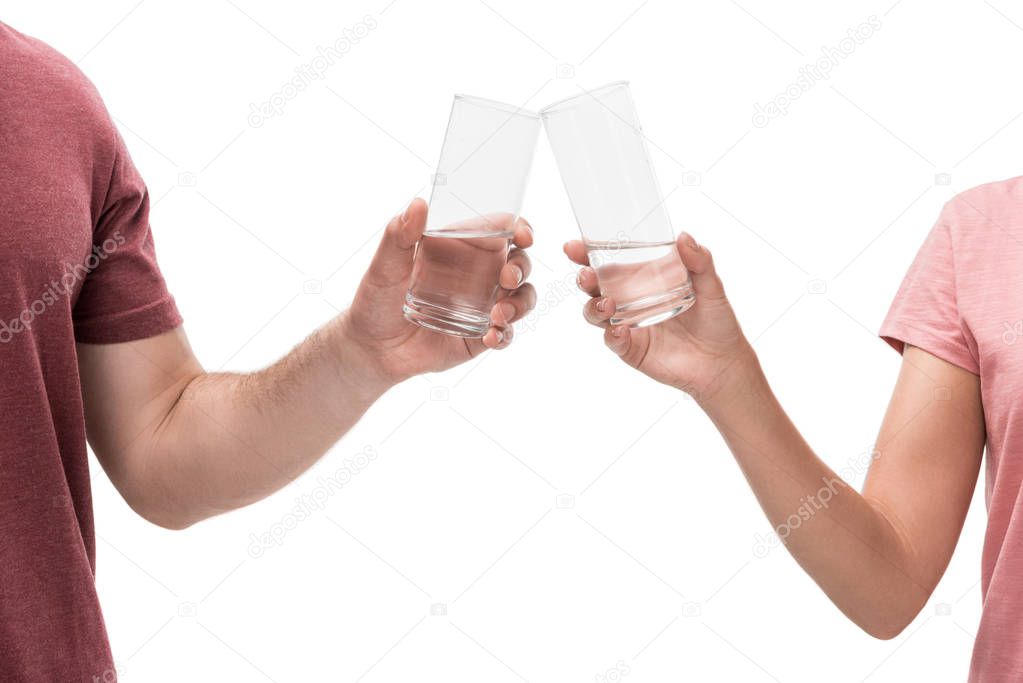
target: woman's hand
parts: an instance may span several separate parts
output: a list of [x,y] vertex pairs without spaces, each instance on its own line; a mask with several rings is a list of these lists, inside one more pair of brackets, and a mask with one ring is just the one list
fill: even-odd
[[492,326],[480,340],[455,337],[428,330],[406,320],[402,314],[405,295],[409,287],[416,245],[426,228],[427,203],[416,197],[402,213],[390,221],[369,269],[363,278],[351,307],[344,315],[348,339],[360,347],[363,356],[387,382],[395,383],[421,373],[445,370],[468,360],[488,349],[503,349],[511,343],[513,336],[512,323],[527,314],[535,306],[536,296],[533,286],[525,283],[532,267],[524,250],[533,244],[533,233],[527,221],[520,219],[513,226],[513,246],[499,275],[500,293],[491,313]]
[[593,298],[584,306],[584,317],[592,324],[605,328],[605,344],[628,364],[655,379],[690,393],[699,401],[710,401],[740,378],[741,372],[756,364],[755,356],[738,323],[715,271],[711,253],[684,232],[676,241],[678,251],[691,276],[697,299],[690,309],[672,319],[648,328],[630,328],[624,325],[610,325],[609,320],[615,311],[616,302],[609,297],[602,296],[595,271],[590,266],[584,243],[578,240],[566,243],[564,251],[572,261],[582,266],[577,278],[578,286]]

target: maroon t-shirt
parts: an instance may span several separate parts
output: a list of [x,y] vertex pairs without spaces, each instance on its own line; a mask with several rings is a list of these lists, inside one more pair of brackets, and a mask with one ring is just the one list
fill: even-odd
[[180,325],[180,318],[157,267],[149,225],[147,191],[95,89],[72,63],[45,45],[0,23],[0,372],[0,681],[76,681],[111,680],[112,660],[95,587],[95,544],[83,409],[75,343],[115,343],[152,336]]

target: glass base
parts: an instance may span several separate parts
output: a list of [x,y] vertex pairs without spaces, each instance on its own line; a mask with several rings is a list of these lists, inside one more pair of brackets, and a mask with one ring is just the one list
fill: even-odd
[[695,302],[695,293],[689,280],[683,286],[663,294],[645,297],[616,307],[615,313],[609,321],[613,324],[625,324],[632,328],[648,327],[668,320],[688,310]]
[[482,338],[491,326],[490,317],[473,310],[448,307],[415,298],[411,294],[407,294],[403,308],[404,317],[411,322],[428,329],[449,335],[468,338]]

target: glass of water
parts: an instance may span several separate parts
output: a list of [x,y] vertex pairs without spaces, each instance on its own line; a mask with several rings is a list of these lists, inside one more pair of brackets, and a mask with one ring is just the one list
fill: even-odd
[[499,292],[498,278],[506,260],[521,206],[541,124],[538,114],[509,104],[463,95],[455,96],[432,189],[425,233],[417,246],[410,287],[405,298],[404,315],[410,321],[432,330],[463,337],[483,337],[491,325],[490,313]]
[[617,308],[610,322],[635,327],[649,326],[671,318],[688,309],[695,301],[690,277],[678,254],[672,229],[627,82],[616,82],[552,104],[540,112],[553,152],[603,296],[613,298]]

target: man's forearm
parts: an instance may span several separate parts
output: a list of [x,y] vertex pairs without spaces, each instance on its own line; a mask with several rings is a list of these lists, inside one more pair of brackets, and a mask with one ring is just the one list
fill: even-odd
[[304,471],[354,425],[370,405],[395,384],[417,374],[442,371],[465,362],[489,349],[506,348],[513,338],[513,323],[527,315],[536,303],[535,289],[525,281],[531,266],[524,250],[532,244],[532,228],[520,217],[513,226],[512,245],[495,283],[501,286],[491,311],[488,330],[474,339],[437,334],[407,321],[402,311],[412,278],[415,251],[426,225],[427,203],[417,197],[387,224],[378,247],[348,310],[302,343],[282,360],[259,372],[243,374],[205,374],[181,327],[118,343],[76,345],[88,441],[114,485],[133,509],[154,523],[169,527],[182,527],[222,511],[248,504],[276,491]]
[[703,407],[723,436],[765,512],[776,534],[795,558],[843,612],[866,631],[878,637],[894,637],[925,602],[932,588],[912,565],[904,540],[880,510],[848,485],[815,455],[778,403],[752,352],[747,361],[731,369],[736,378]]
[[390,381],[375,371],[374,366],[347,337],[344,314],[316,332],[274,365],[252,374],[201,374],[190,380],[151,439],[151,448],[141,473],[153,520],[168,527],[183,527],[207,517],[257,501],[287,484],[307,469],[356,423],[369,406],[389,388]]

